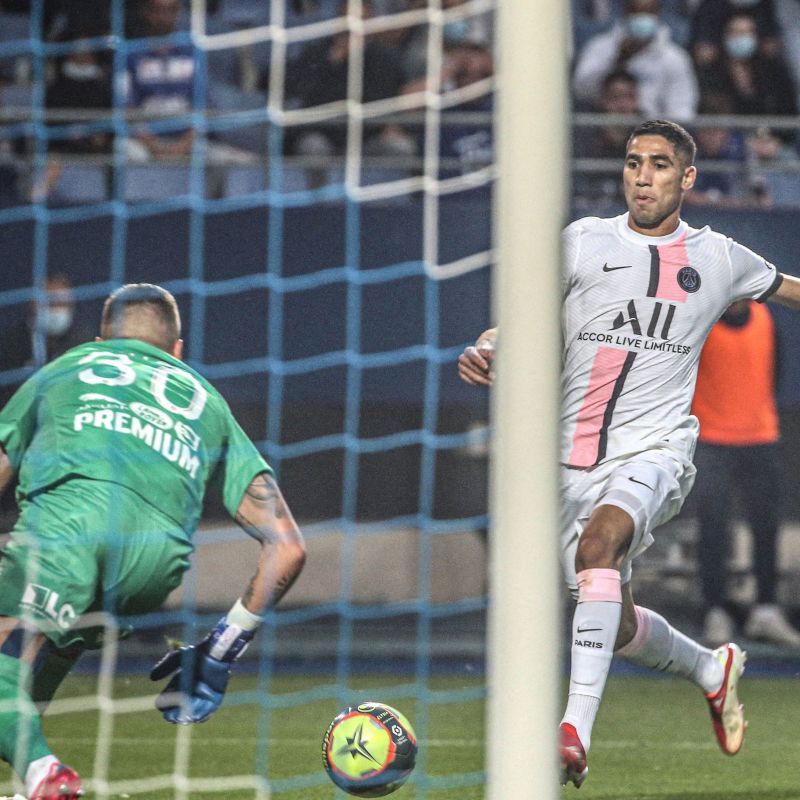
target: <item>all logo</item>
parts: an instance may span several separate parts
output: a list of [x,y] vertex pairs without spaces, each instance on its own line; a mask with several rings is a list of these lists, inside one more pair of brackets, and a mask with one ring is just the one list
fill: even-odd
[[630,300],[627,305],[627,316],[622,311],[618,313],[612,324],[612,330],[618,330],[627,325],[631,325],[631,330],[634,335],[641,336],[643,331],[643,324],[646,324],[646,336],[653,338],[659,338],[665,341],[669,339],[669,332],[677,307],[673,304],[668,305],[665,312],[662,302],[655,302],[649,319],[640,320],[634,300]]

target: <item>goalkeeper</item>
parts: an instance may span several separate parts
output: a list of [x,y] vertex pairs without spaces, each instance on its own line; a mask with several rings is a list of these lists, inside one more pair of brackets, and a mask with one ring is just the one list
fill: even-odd
[[206,720],[221,704],[233,662],[252,639],[263,613],[280,599],[300,572],[305,558],[303,539],[267,464],[239,426],[218,391],[181,360],[180,315],[172,294],[152,284],[134,284],[121,287],[106,300],[101,317],[101,340],[77,346],[33,375],[0,412],[0,492],[18,471],[20,518],[0,559],[0,754],[23,778],[29,800],[73,800],[83,795],[79,775],[56,758],[42,735],[37,703],[47,703],[82,651],[99,645],[102,628],[86,626],[81,615],[102,610],[120,617],[153,611],[180,583],[188,562],[207,484],[215,484],[235,521],[262,545],[252,579],[228,613],[199,644],[169,652],[150,672],[154,681],[173,676],[155,703],[169,722],[185,724]]

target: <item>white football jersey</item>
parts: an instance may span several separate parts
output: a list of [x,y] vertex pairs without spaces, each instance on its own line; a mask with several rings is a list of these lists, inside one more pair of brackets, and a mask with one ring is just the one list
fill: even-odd
[[749,298],[764,300],[778,288],[782,278],[773,265],[743,246],[707,227],[697,230],[682,221],[672,234],[661,237],[644,236],[628,228],[628,214],[609,219],[585,218],[570,224],[563,233],[563,287],[562,463],[583,469],[606,460],[656,447],[668,447],[691,459],[699,423],[690,411],[701,348],[712,326],[733,301]]

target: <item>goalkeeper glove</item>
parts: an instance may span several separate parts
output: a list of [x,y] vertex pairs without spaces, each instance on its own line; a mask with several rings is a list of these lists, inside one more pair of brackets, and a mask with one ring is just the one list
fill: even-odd
[[151,680],[158,681],[172,674],[170,681],[156,700],[156,705],[167,721],[176,724],[188,724],[205,721],[220,707],[231,673],[230,666],[244,651],[253,638],[260,619],[248,611],[238,601],[234,607],[200,643],[169,651],[150,671]]

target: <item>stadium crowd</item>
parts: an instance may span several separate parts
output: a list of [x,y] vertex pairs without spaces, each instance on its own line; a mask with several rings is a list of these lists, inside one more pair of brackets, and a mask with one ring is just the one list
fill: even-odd
[[[213,116],[239,110],[263,110],[277,95],[288,112],[342,102],[347,98],[351,50],[358,39],[345,27],[328,36],[290,43],[284,75],[274,73],[269,41],[237,45],[200,53],[189,35],[189,7],[183,0],[140,0],[124,4],[125,19],[113,22],[110,2],[45,0],[40,32],[45,42],[62,45],[41,69],[25,54],[0,59],[0,115],[7,120],[24,120],[41,82],[50,130],[47,166],[32,173],[21,156],[43,151],[42,146],[10,125],[0,141],[1,205],[46,199],[50,203],[81,202],[82,193],[59,192],[63,164],[70,158],[109,163],[120,128],[110,122],[113,107],[126,107],[130,122],[121,152],[129,164],[183,163],[193,152],[200,117],[208,111],[210,132],[203,140],[207,196],[226,194],[225,166],[263,165],[272,150],[311,166],[303,175],[312,187],[329,180],[328,166],[344,158],[347,136],[347,109],[288,126],[280,139],[268,134],[268,119],[215,129]],[[572,86],[574,111],[677,119],[698,135],[705,176],[687,202],[735,207],[759,207],[796,202],[800,182],[797,128],[766,123],[772,117],[796,117],[800,98],[800,0],[577,0],[573,1]],[[425,15],[428,0],[367,0],[360,4],[363,20],[420,11],[406,27],[381,28],[364,36],[360,94],[365,103],[402,97],[401,110],[423,110],[426,90],[453,93],[443,104],[439,154],[443,176],[468,172],[492,162],[493,15],[467,0],[443,0],[443,57],[439,74],[431,75],[426,67],[428,39],[439,32]],[[408,171],[419,170],[425,147],[425,124],[387,113],[364,121],[363,154]],[[217,0],[207,3],[206,33],[230,33],[269,23],[270,5],[252,0]],[[577,169],[574,194],[577,207],[618,206],[617,182],[610,162]],[[621,126],[577,120],[574,126],[574,156],[593,160],[617,157]],[[284,11],[287,28],[347,15],[347,0],[290,0]],[[29,37],[30,0],[0,1],[0,42]],[[124,59],[116,59],[113,35],[122,24],[129,43]],[[693,124],[699,115],[725,117],[719,126]],[[746,123],[739,127],[729,121],[737,116]]]

